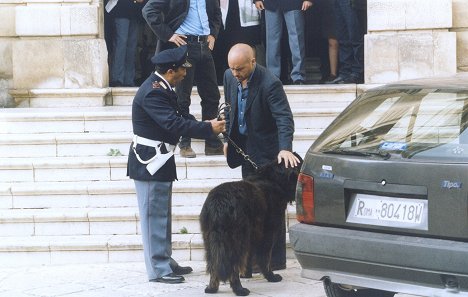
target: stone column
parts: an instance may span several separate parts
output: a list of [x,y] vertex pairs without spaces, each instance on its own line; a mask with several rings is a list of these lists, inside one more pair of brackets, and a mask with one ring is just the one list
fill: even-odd
[[8,3],[3,0],[0,4],[0,76],[0,107],[9,107],[14,106],[13,98],[9,95],[8,91],[12,86],[13,75],[12,54],[12,45],[15,38],[15,7],[12,3]]
[[[457,72],[457,33],[451,32],[452,24],[452,0],[368,0],[368,33],[365,37],[365,83],[385,83],[397,80],[440,75],[450,75]],[[465,2],[466,8],[466,1],[460,0],[454,0],[454,2]]]
[[468,0],[453,0],[453,28],[451,31],[455,33],[457,38],[457,66],[459,71],[468,71]]
[[12,89],[10,92],[13,96],[18,106],[45,107],[52,106],[97,106],[106,104],[104,100],[107,93],[108,77],[107,51],[103,31],[103,4],[101,0],[7,0],[1,3],[11,2],[0,6],[0,34],[9,38],[6,45],[0,44],[0,50],[7,53],[4,57],[7,66],[0,66],[0,76],[3,71],[2,67],[7,67]]

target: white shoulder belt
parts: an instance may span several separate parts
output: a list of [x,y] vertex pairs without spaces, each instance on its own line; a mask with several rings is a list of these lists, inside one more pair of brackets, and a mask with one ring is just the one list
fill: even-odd
[[[175,145],[165,144],[164,142],[148,139],[140,136],[134,135],[133,138],[132,148],[135,154],[138,161],[143,164],[147,165],[146,168],[151,175],[152,175],[156,172],[166,163],[168,159],[174,155]],[[143,160],[139,155],[136,150],[137,144],[154,147],[156,151],[156,155],[148,160]],[[163,154],[160,149],[163,144],[166,146],[168,153]]]

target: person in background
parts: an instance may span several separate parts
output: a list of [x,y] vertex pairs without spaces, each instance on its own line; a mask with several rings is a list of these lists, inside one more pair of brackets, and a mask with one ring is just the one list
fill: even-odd
[[114,28],[113,52],[111,60],[110,83],[110,87],[135,87],[135,68],[137,45],[139,30],[139,22],[141,18],[141,14],[142,8],[146,0],[109,0],[105,7],[113,21]]
[[320,70],[322,74],[322,78],[319,80],[319,84],[323,84],[330,83],[338,77],[338,60],[339,44],[337,37],[335,18],[335,0],[314,0],[314,7],[318,10],[317,13],[320,19],[321,34],[327,45],[320,50],[320,57],[321,63]]
[[355,0],[335,0],[336,4],[335,8],[337,29],[339,45],[339,76],[330,83],[339,84],[349,84],[364,83],[364,33],[362,24],[360,21],[358,11],[354,6]]
[[132,122],[134,135],[128,156],[127,175],[134,180],[138,202],[145,263],[149,281],[171,284],[180,283],[184,281],[183,275],[192,272],[192,267],[182,267],[172,258],[171,217],[172,183],[177,178],[176,167],[173,152],[181,136],[206,139],[225,131],[225,121],[213,119],[209,121],[198,122],[192,117],[184,117],[179,110],[177,102],[177,96],[173,88],[177,83],[185,77],[187,70],[191,65],[187,61],[187,50],[185,45],[178,48],[165,50],[154,56],[151,60],[156,66],[156,70],[146,79],[136,93],[132,106]]
[[[226,113],[226,120],[227,134],[251,159],[258,166],[264,165],[276,159],[280,162],[284,161],[286,166],[296,167],[299,161],[292,151],[292,145],[294,130],[294,122],[289,103],[280,80],[267,69],[256,63],[253,49],[248,44],[235,44],[228,53],[229,68],[224,75],[224,92],[226,99],[226,104],[230,104],[230,111]],[[224,151],[228,164],[232,169],[242,165],[242,178],[246,177],[255,171],[254,166],[240,154],[236,150],[232,143],[225,139]],[[272,253],[272,270],[284,269],[286,265],[286,237],[285,220],[283,216],[283,236],[275,243]]]
[[281,43],[281,35],[283,31],[283,19],[285,23],[288,33],[289,46],[291,51],[292,61],[291,79],[293,83],[298,85],[305,84],[306,80],[305,65],[305,36],[304,32],[305,28],[304,12],[312,6],[312,2],[308,0],[289,0],[285,1],[279,0],[254,0],[255,6],[260,10],[265,10],[266,34],[266,66],[275,76],[280,77],[281,71],[281,53],[280,49]]
[[[159,40],[158,48],[162,50],[187,45],[188,51],[188,61],[194,66],[186,70],[188,75],[175,87],[181,112],[186,116],[190,115],[191,94],[194,83],[196,80],[197,89],[201,98],[202,120],[212,119],[217,116],[220,94],[218,87],[212,51],[222,22],[219,0],[149,0],[143,9],[143,16],[148,24]],[[205,141],[205,155],[223,155],[223,145],[220,139],[213,137]],[[196,154],[191,147],[191,138],[184,136],[179,143],[181,157],[194,158]]]
[[223,24],[220,30],[217,43],[213,53],[216,69],[218,85],[222,85],[224,72],[228,68],[227,57],[227,53],[232,46],[238,43],[244,43],[248,44],[255,49],[256,61],[262,60],[264,66],[264,48],[261,39],[261,23],[260,14],[251,0],[221,0],[220,5],[222,14]]

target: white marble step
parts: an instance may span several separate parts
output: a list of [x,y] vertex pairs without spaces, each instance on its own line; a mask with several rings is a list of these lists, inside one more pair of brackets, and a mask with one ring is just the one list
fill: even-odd
[[[0,158],[0,182],[61,182],[94,181],[112,181],[127,180],[127,156],[94,156],[90,157],[53,157],[31,158]],[[178,155],[176,157],[177,175],[179,180],[183,180],[190,179],[194,180],[201,179],[230,179],[240,177],[240,170],[236,169],[230,169],[227,164],[224,156],[206,156],[202,155],[197,158],[183,158]]]
[[[38,182],[0,183],[0,209],[30,209],[53,208],[77,208],[136,207],[137,203],[134,184],[132,180],[123,180],[121,181],[92,181],[70,182]],[[223,182],[240,179],[240,177],[236,179],[209,179],[187,180],[181,180],[173,182],[173,206],[198,206],[202,205],[209,191],[216,186]]]
[[[28,134],[63,133],[61,134],[76,133],[107,133],[132,132],[131,115],[131,106],[108,106],[106,107],[82,108],[30,108],[26,109],[20,108],[4,109],[0,111],[0,134],[15,135]],[[345,107],[344,103],[339,106],[292,107],[296,129],[325,128]],[[201,120],[201,114],[199,110],[193,110],[193,115]]]
[[[36,133],[22,134],[2,134],[0,138],[0,158],[29,158],[34,157],[38,158],[45,157],[105,156],[113,150],[117,150],[123,155],[128,155],[128,152],[132,137],[132,132],[117,132],[115,133],[48,133],[40,134]],[[313,124],[314,120],[309,120],[311,129],[303,129],[297,128],[294,137],[293,148],[300,153],[305,153],[316,138],[324,128],[325,122],[318,125]],[[204,154],[204,140],[192,139],[192,147],[199,156]],[[175,153],[178,154],[180,150],[176,149]],[[326,122],[331,121],[330,117]]]
[[[2,263],[2,267],[44,265],[77,264],[84,264],[144,261],[142,250],[141,235],[83,235],[81,236],[27,236],[5,237],[0,242],[0,263]],[[172,234],[172,248],[173,252],[172,256],[179,261],[204,261],[204,253],[203,242],[201,234]],[[289,242],[289,234],[286,235],[287,247],[287,258],[295,258]]]
[[[70,236],[93,235],[134,235],[141,234],[138,209],[137,207],[110,207],[106,208],[64,208],[42,209],[4,209],[0,210],[0,240],[6,237],[25,236]],[[197,234],[201,233],[199,221],[199,216],[202,206],[172,206],[172,234]],[[288,226],[295,223],[295,209],[292,205],[288,210],[287,215]]]

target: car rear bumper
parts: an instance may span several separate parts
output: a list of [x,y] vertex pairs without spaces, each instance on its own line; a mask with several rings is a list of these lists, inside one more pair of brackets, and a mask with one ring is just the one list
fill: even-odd
[[302,277],[318,280],[328,278],[335,283],[346,284],[361,287],[372,288],[403,293],[430,296],[468,296],[468,243],[437,239],[387,234],[301,224],[296,224],[289,229],[290,241],[296,256],[303,269]]

